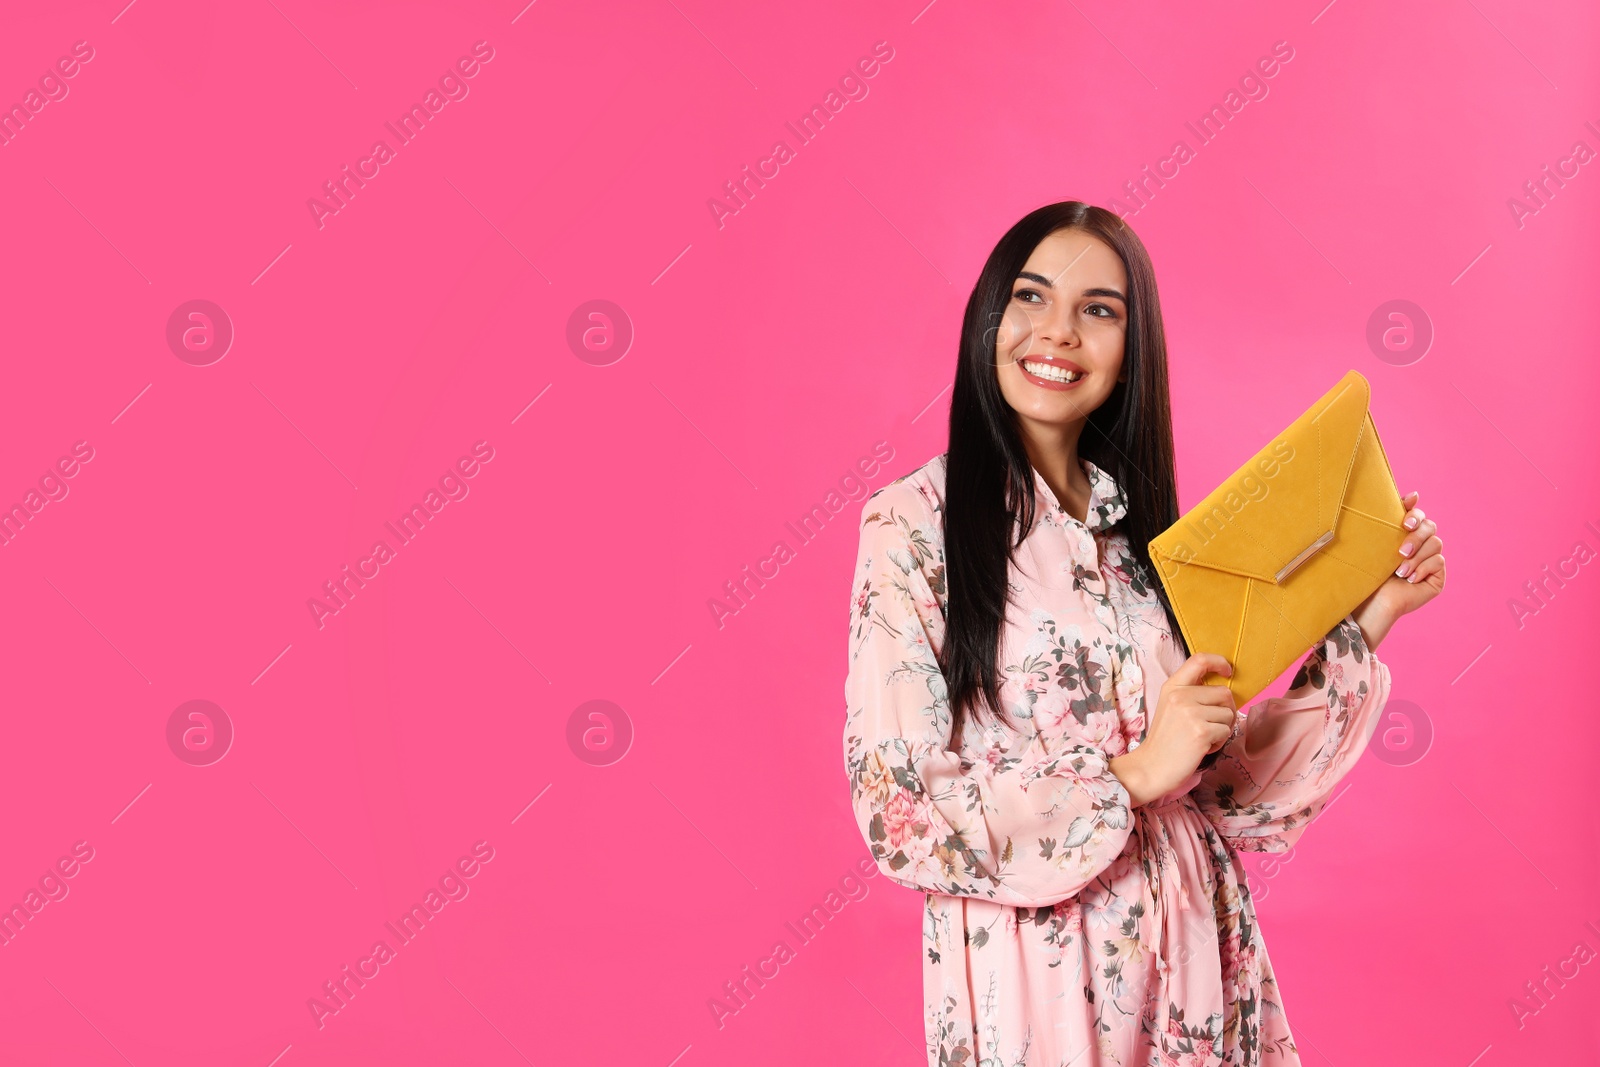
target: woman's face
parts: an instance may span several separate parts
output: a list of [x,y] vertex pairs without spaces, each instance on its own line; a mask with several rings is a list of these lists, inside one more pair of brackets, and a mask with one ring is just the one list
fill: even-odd
[[1080,230],[1062,230],[1049,235],[1034,249],[1012,287],[1012,294],[994,338],[998,380],[1004,399],[1023,421],[1057,429],[1083,420],[1104,402],[1121,378],[1128,316],[1126,273],[1120,258],[1106,242]]

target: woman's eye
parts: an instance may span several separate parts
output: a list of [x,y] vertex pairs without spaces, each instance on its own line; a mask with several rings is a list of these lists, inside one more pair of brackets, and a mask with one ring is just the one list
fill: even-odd
[[1037,291],[1030,289],[1024,289],[1014,293],[1014,298],[1026,302],[1043,303],[1042,297]]
[[1097,308],[1104,312],[1104,316],[1096,316],[1099,317],[1115,317],[1115,311],[1107,306],[1099,303],[1088,306],[1090,307],[1086,310],[1092,310]]

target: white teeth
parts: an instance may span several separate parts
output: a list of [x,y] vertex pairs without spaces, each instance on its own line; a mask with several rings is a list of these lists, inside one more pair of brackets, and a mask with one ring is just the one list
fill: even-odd
[[1070,372],[1052,365],[1029,361],[1025,361],[1023,365],[1029,372],[1041,377],[1056,381],[1067,383],[1075,382],[1081,378],[1083,374],[1076,372]]

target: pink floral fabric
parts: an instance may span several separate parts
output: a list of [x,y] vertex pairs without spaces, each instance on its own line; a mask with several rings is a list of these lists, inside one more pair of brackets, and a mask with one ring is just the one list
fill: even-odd
[[928,1063],[937,1067],[1177,1067],[1300,1063],[1236,851],[1285,851],[1317,816],[1369,741],[1389,692],[1389,670],[1368,650],[1352,617],[1342,620],[1305,656],[1286,696],[1254,702],[1215,764],[1150,804],[1135,807],[1107,761],[1139,746],[1162,683],[1183,661],[1146,571],[1138,566],[1115,523],[1127,512],[1123,492],[1108,473],[1083,460],[1092,489],[1085,523],[1070,516],[1036,472],[1037,521],[1009,567],[1012,604],[1001,639],[1002,697],[1016,730],[968,714],[961,738],[952,738],[948,692],[937,665],[947,596],[942,531],[944,464],[942,455],[872,495],[863,506],[852,606],[844,754],[857,822],[878,864],[890,880],[926,893],[922,942]]

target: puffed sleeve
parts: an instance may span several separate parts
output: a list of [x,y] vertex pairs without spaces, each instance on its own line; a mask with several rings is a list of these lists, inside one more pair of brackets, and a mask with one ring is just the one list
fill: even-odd
[[1099,875],[1123,850],[1130,833],[1130,797],[1102,751],[1090,746],[1061,747],[1047,754],[1032,736],[1022,754],[968,761],[950,749],[951,719],[945,680],[936,662],[945,624],[940,597],[945,593],[942,531],[921,491],[902,482],[881,489],[863,507],[853,593],[844,750],[856,821],[881,871],[901,885],[943,895],[981,897],[1013,907],[1044,907],[1072,897]]
[[1326,805],[1335,787],[1359,759],[1378,723],[1390,689],[1389,670],[1367,646],[1353,616],[1346,616],[1305,656],[1286,695],[1251,704],[1242,727],[1221,751],[1217,762],[1204,773],[1192,793],[1201,810],[1237,850],[1286,852]]

